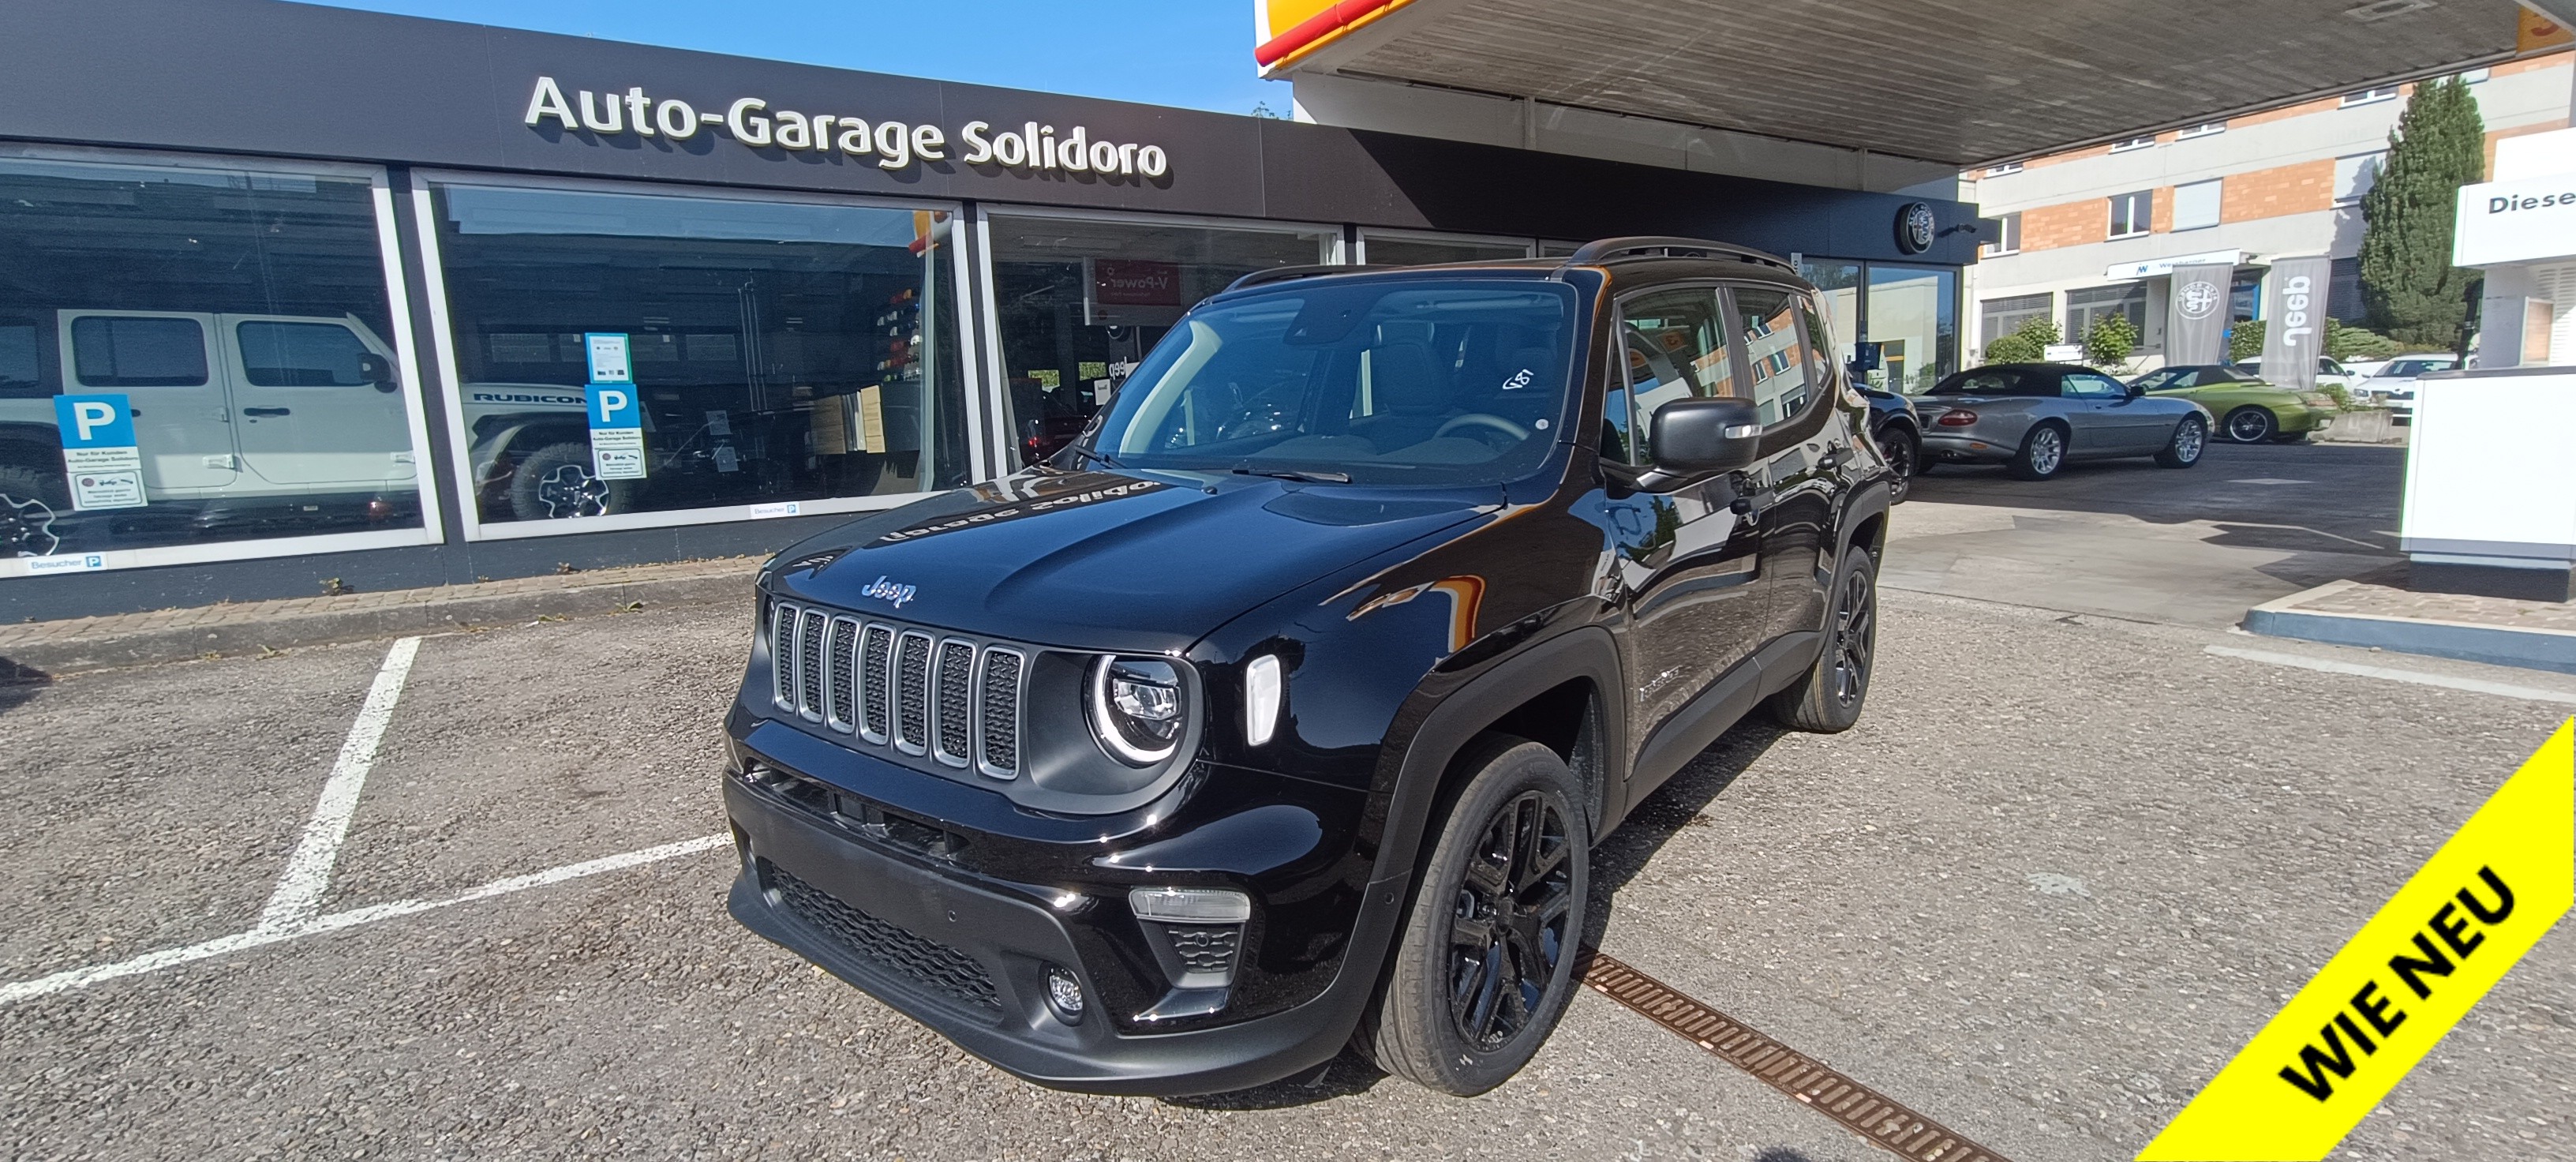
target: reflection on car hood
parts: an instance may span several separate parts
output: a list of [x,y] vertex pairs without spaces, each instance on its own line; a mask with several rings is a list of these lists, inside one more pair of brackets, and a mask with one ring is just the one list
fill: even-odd
[[1051,645],[1176,650],[1280,593],[1375,554],[1498,508],[1499,489],[1426,490],[1307,484],[1261,477],[1159,472],[1030,472],[946,494],[848,524],[780,553],[773,585],[780,594],[894,619]]

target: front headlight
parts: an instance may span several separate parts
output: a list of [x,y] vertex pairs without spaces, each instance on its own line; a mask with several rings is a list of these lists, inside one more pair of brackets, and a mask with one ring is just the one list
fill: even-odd
[[1089,686],[1090,721],[1107,752],[1133,766],[1149,766],[1172,757],[1180,743],[1187,714],[1182,678],[1173,662],[1158,658],[1104,656],[1094,661]]

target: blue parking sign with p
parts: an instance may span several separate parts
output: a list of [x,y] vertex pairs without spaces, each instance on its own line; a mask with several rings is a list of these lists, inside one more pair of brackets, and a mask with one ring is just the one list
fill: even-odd
[[631,384],[593,384],[588,386],[589,426],[593,429],[641,428],[640,411]]
[[53,398],[62,443],[65,449],[134,448],[137,444],[128,397],[122,394],[64,395]]

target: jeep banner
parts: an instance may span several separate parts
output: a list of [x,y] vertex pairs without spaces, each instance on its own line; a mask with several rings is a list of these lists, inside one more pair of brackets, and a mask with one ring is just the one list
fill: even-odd
[[2305,393],[2315,389],[2319,359],[2324,355],[2323,342],[2332,260],[2322,256],[2279,260],[2272,265],[2266,296],[2266,327],[2261,376],[2278,387]]
[[2227,333],[2231,321],[2230,300],[2234,268],[2233,263],[2175,266],[2171,275],[2166,360],[2167,366],[2227,363]]

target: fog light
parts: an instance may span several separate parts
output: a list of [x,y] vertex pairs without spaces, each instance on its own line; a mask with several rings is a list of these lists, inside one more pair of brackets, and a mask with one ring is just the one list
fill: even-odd
[[1164,887],[1132,889],[1129,896],[1132,910],[1139,919],[1169,923],[1242,923],[1250,918],[1251,909],[1248,896],[1240,892],[1220,889]]
[[1070,1024],[1079,1022],[1086,1004],[1080,983],[1071,971],[1062,967],[1050,965],[1046,972],[1049,1004],[1059,1018]]

